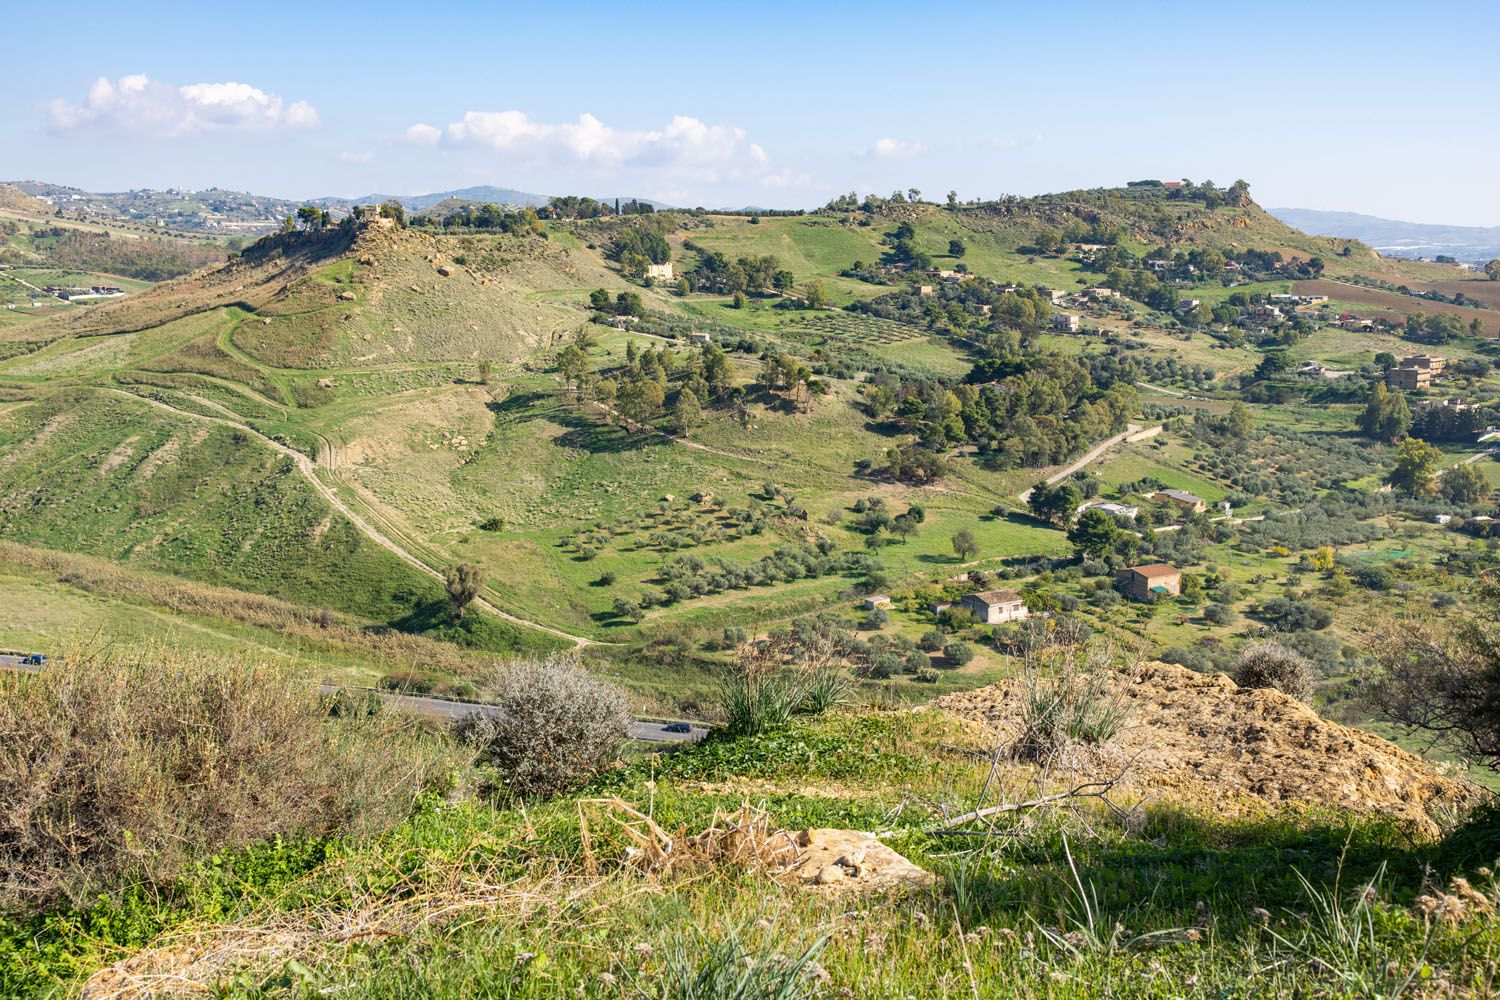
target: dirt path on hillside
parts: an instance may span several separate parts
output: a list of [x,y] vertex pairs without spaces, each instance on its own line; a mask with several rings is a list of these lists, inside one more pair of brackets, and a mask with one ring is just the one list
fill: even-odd
[[[440,582],[444,580],[443,575],[373,526],[317,476],[318,462],[301,453],[270,438],[246,424],[229,418],[211,416],[180,409],[164,402],[136,395],[121,389],[107,388],[107,391],[131,398],[167,412],[196,420],[217,423],[251,435],[262,443],[292,460],[296,468],[323,498],[370,540],[426,575]],[[595,641],[541,623],[528,620],[502,610],[481,597],[473,603],[482,610],[514,624],[544,632],[565,640],[580,648]],[[324,447],[332,449],[325,437]]]
[[[1145,429],[1142,425],[1128,424],[1125,430],[1107,439],[1058,472],[1046,478],[1045,482],[1050,485],[1056,483],[1078,471],[1097,460],[1112,447],[1123,442],[1129,437]],[[1023,502],[1028,502],[1034,489],[1028,488],[1017,496]]]

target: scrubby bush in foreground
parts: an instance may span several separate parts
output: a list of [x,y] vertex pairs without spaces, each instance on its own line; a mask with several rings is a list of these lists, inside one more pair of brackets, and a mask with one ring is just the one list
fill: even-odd
[[354,712],[330,713],[314,687],[280,667],[156,646],[97,654],[72,652],[35,674],[0,674],[0,910],[29,911],[67,896],[77,900],[118,879],[164,880],[194,860],[221,849],[278,836],[368,834],[407,815],[418,796],[460,764],[455,748],[397,718]]
[[1492,576],[1483,580],[1470,606],[1476,610],[1451,625],[1430,621],[1405,621],[1388,624],[1373,650],[1379,665],[1369,697],[1385,717],[1410,730],[1423,732],[1439,745],[1500,770],[1500,581]]
[[1303,701],[1311,694],[1315,680],[1315,674],[1311,663],[1305,657],[1277,642],[1267,640],[1249,643],[1237,658],[1233,671],[1233,681],[1242,688],[1271,688]]
[[457,725],[459,740],[477,749],[480,761],[495,768],[497,785],[511,796],[526,799],[549,798],[578,786],[615,763],[627,738],[631,716],[625,695],[615,686],[592,676],[570,654],[555,654],[544,658],[514,662],[502,667],[479,685],[485,700],[496,707],[493,712],[468,716]]

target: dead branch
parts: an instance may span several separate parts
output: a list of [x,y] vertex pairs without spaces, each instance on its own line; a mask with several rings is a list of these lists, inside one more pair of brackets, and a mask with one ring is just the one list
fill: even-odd
[[1129,770],[1128,765],[1115,776],[1105,780],[1082,782],[1065,791],[1039,796],[1019,802],[1002,804],[973,810],[956,818],[945,825],[923,831],[935,835],[991,833],[989,829],[980,831],[964,829],[964,825],[998,815],[1025,812],[1046,806],[1092,799],[1103,802],[1113,813],[1124,816],[1128,812],[1110,800],[1109,792],[1126,777]]

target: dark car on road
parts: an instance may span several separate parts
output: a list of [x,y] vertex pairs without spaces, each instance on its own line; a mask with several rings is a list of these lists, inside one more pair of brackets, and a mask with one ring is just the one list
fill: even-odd
[[44,654],[35,653],[24,656],[20,661],[22,666],[32,666],[41,667],[47,665],[48,657]]
[[692,733],[692,725],[687,722],[674,722],[664,726],[663,731],[668,733],[687,734]]

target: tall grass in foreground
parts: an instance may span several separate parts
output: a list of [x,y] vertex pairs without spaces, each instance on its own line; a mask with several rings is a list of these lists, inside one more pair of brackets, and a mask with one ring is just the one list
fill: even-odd
[[851,684],[842,663],[843,651],[834,637],[822,632],[803,634],[786,632],[740,645],[734,663],[727,668],[720,680],[719,697],[727,734],[739,736],[753,735],[786,725],[795,714],[819,715],[845,701]]
[[1027,655],[1020,678],[1020,728],[1010,752],[1020,760],[1049,761],[1072,744],[1100,745],[1111,742],[1123,729],[1131,713],[1128,701],[1110,685],[1114,674],[1110,664],[1113,653],[1107,648],[1079,653],[1075,647],[1069,646]]
[[330,713],[314,686],[281,667],[161,646],[110,651],[68,650],[38,674],[0,672],[0,912],[36,909],[68,897],[76,901],[119,880],[159,881],[215,850],[280,836],[366,834],[406,817],[417,798],[461,761],[451,742],[420,733],[412,723],[381,714]]

